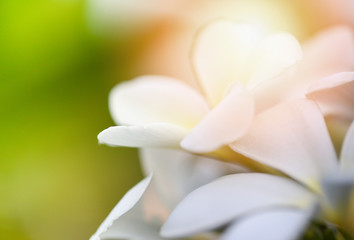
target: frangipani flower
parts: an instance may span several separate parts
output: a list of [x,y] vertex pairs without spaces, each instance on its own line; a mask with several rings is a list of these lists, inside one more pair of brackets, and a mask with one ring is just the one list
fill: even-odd
[[318,106],[310,100],[299,100],[294,102],[284,103],[265,111],[257,116],[251,128],[244,137],[236,141],[231,145],[234,150],[253,158],[265,164],[281,170],[289,176],[302,182],[301,184],[288,178],[258,173],[235,174],[223,177],[203,186],[189,194],[176,208],[169,217],[162,229],[162,235],[166,237],[188,236],[200,232],[220,227],[228,223],[232,223],[223,236],[222,240],[237,239],[260,239],[260,236],[272,236],[268,239],[296,239],[314,215],[322,220],[331,222],[354,234],[354,122],[347,134],[339,162],[336,156],[324,121]]
[[182,199],[190,192],[198,187],[207,183],[218,177],[231,173],[242,171],[242,169],[237,169],[224,163],[209,159],[192,155],[181,151],[176,150],[158,149],[151,148],[140,150],[144,173],[148,176],[129,191],[116,206],[91,238],[91,240],[110,239],[152,240],[164,239],[159,234],[161,226],[167,218],[170,212],[177,204]]
[[[283,33],[262,37],[262,33],[246,25],[234,24],[223,20],[212,24],[201,31],[195,43],[193,50],[193,65],[200,84],[200,89],[195,89],[175,79],[158,76],[144,76],[128,82],[121,83],[113,89],[110,95],[110,110],[113,118],[118,125],[124,125],[108,128],[98,135],[99,142],[114,146],[147,147],[163,147],[182,148],[188,151],[196,153],[206,153],[214,151],[237,140],[245,134],[252,122],[255,115],[287,99],[305,97],[309,84],[324,77],[338,72],[352,70],[354,66],[353,36],[350,30],[343,26],[330,29],[318,35],[311,41],[305,45],[305,59],[296,66],[292,67],[302,57],[302,51],[297,41],[291,35]],[[329,49],[328,54],[321,54]]]
[[[201,85],[201,89],[194,89],[177,80],[165,77],[151,76],[141,77],[132,81],[123,83],[114,88],[110,95],[110,110],[116,123],[124,125],[107,129],[98,136],[100,142],[117,146],[150,147],[162,146],[179,147],[198,153],[211,152],[239,138],[245,133],[252,122],[254,114],[254,101],[251,90],[255,88],[263,82],[276,76],[300,59],[302,54],[300,46],[294,37],[289,34],[281,33],[262,38],[258,32],[247,26],[220,21],[209,26],[200,34],[196,42],[193,53],[193,60],[196,72]],[[205,91],[204,97],[199,91]]]

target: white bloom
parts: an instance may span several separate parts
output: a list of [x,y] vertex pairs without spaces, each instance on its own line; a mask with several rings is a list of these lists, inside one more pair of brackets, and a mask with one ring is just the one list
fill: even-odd
[[192,192],[173,211],[162,230],[162,234],[167,237],[186,236],[216,228],[231,222],[235,222],[226,230],[223,239],[228,240],[237,238],[242,239],[260,239],[261,235],[270,237],[267,239],[296,239],[319,207],[319,216],[323,220],[338,224],[349,232],[354,232],[354,203],[351,197],[354,193],[354,120],[347,134],[339,162],[336,156],[320,111],[312,101],[306,100],[299,101],[281,104],[260,114],[256,118],[252,127],[244,137],[232,144],[232,148],[265,164],[281,170],[286,174],[302,182],[302,185],[288,178],[256,173],[236,174],[220,178]]
[[[199,153],[210,152],[239,138],[245,133],[252,122],[254,114],[254,103],[252,91],[264,82],[278,75],[291,66],[300,59],[302,54],[300,46],[293,36],[285,33],[277,34],[262,38],[256,30],[244,25],[239,25],[227,22],[216,22],[205,29],[198,37],[194,48],[193,61],[201,87],[200,91],[206,92],[203,97],[197,90],[190,87],[177,80],[165,77],[150,76],[142,77],[129,82],[122,83],[113,89],[110,96],[110,110],[116,123],[126,125],[107,129],[98,136],[100,142],[111,145],[141,147],[155,146],[159,144],[177,147],[181,144],[184,149]],[[259,90],[260,94],[267,94],[263,91]]]
[[151,148],[149,149],[141,149],[141,158],[144,169],[144,173],[148,176],[129,191],[116,206],[91,238],[91,240],[110,239],[154,240],[165,239],[159,236],[160,228],[166,219],[170,212],[177,204],[182,199],[190,192],[198,187],[207,183],[216,178],[231,172],[235,173],[242,170],[233,168],[226,164],[217,161],[195,156],[189,154],[178,150],[156,149]]
[[[194,89],[177,80],[168,77],[150,76],[144,76],[128,82],[121,83],[113,89],[110,95],[110,109],[112,116],[116,123],[123,126],[111,127],[100,133],[98,137],[100,142],[114,146],[149,147],[181,147],[186,150],[197,153],[205,153],[214,151],[223,146],[231,143],[243,136],[247,131],[252,122],[255,115],[287,99],[304,97],[311,82],[317,81],[327,76],[340,72],[354,70],[354,60],[353,39],[350,31],[344,27],[335,27],[320,34],[311,41],[305,45],[305,59],[295,67],[291,67],[302,57],[301,47],[290,34],[282,33],[264,37],[257,31],[249,26],[220,21],[212,24],[200,32],[193,49],[193,65],[200,84],[201,89]],[[328,51],[328,55],[321,53]]]

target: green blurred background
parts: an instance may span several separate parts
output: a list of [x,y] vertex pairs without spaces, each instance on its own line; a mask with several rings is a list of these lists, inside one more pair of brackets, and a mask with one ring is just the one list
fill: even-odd
[[[0,239],[41,240],[88,239],[125,192],[142,178],[135,150],[126,148],[112,148],[98,145],[96,136],[103,129],[113,124],[108,111],[107,98],[109,91],[118,81],[129,76],[129,59],[122,61],[109,51],[112,44],[111,40],[96,36],[87,27],[86,7],[83,1],[1,0],[0,5],[0,142],[1,146],[0,155]],[[124,52],[119,56],[123,59]]]

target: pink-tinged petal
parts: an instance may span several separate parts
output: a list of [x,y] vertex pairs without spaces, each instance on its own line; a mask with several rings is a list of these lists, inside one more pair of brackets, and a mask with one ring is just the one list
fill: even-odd
[[309,83],[316,81],[339,72],[347,72],[354,71],[354,36],[353,31],[351,28],[344,26],[336,26],[320,33],[303,45],[304,53],[304,58],[297,70],[297,75],[295,80],[298,84],[297,94],[305,94]]
[[198,36],[194,44],[193,55],[193,62],[196,74],[199,81],[204,92],[212,106],[216,106],[223,97],[226,89],[231,82],[238,81],[244,82],[249,80],[248,69],[253,66],[249,62],[249,58],[255,46],[259,39],[259,36],[255,30],[246,25],[236,24],[226,21],[217,21],[205,27]]
[[225,145],[230,143],[244,135],[252,122],[254,113],[254,105],[252,96],[246,89],[239,85],[235,85],[228,95],[213,109],[209,113],[196,127],[191,130],[181,143],[181,147],[189,151],[199,153],[211,152]]
[[304,53],[303,60],[279,76],[268,81],[264,81],[252,90],[254,94],[256,102],[256,111],[260,112],[282,101],[300,98],[304,98],[308,90],[309,85],[331,75],[341,72],[354,71],[354,37],[351,29],[344,26],[338,26],[329,29],[318,34],[303,45],[303,51]]
[[294,240],[299,239],[310,219],[311,211],[301,210],[303,209],[280,208],[278,209],[273,209],[265,211],[262,211],[248,215],[232,224],[221,237],[221,240],[233,240],[238,239],[257,240],[261,239],[266,240]]
[[98,136],[99,143],[104,144],[111,146],[140,147],[166,147],[179,148],[180,141],[184,138],[187,132],[186,130],[179,126],[174,125],[165,123],[154,123],[141,126],[120,126],[110,127],[102,131]]
[[217,178],[230,173],[232,168],[229,164],[199,156],[193,155],[181,150],[177,150],[156,148],[142,148],[140,151],[140,157],[145,175],[153,173],[154,176],[152,184],[155,186],[160,198],[171,210],[189,193],[193,190]]
[[340,157],[340,161],[341,171],[345,174],[353,175],[354,177],[354,121],[353,121],[350,126],[348,130],[343,143]]
[[300,45],[296,39],[292,35],[285,33],[278,33],[270,36],[264,39],[256,50],[255,56],[256,58],[254,64],[256,64],[255,72],[253,74],[248,85],[247,85],[249,89],[253,88],[265,81],[271,79],[275,77],[294,64],[298,61],[302,59],[302,50]]
[[111,91],[109,99],[109,106],[112,117],[117,124],[130,125],[143,125],[156,122],[165,122],[181,126],[190,129],[203,118],[209,110],[208,104],[202,96],[192,88],[180,81],[171,78],[159,76],[144,76],[139,78],[119,84]]
[[[251,90],[255,100],[255,110],[257,114],[273,106],[289,99],[298,99],[299,96],[294,96],[294,89],[296,89],[298,84],[294,79],[294,71],[297,67],[293,66],[283,72],[279,75],[271,79],[262,82],[253,88]],[[300,96],[302,99],[304,96]]]
[[280,104],[257,115],[252,126],[244,137],[236,141],[230,145],[233,150],[262,163],[282,171],[292,177],[303,182],[316,189],[322,176],[337,169],[337,158],[332,144],[322,115],[317,105],[312,101],[304,99]]
[[255,211],[268,208],[281,207],[283,206],[305,208],[313,204],[315,197],[310,191],[295,182],[288,179],[272,175],[255,173],[246,173],[244,174],[237,174],[225,176],[199,188],[187,196],[175,209],[171,214],[161,229],[161,235],[165,237],[183,237],[217,228],[249,212]]
[[350,121],[354,119],[354,72],[342,72],[330,76],[315,82],[311,85],[307,94],[307,97],[312,99],[316,101],[320,105],[322,112],[326,115],[333,115],[346,118],[350,120]]
[[149,220],[147,214],[144,214],[143,210],[144,201],[148,200],[148,195],[152,194],[151,182],[152,176],[150,175],[126,193],[126,194],[114,208],[95,233],[89,240],[118,239],[139,239],[154,240],[163,239],[159,237],[159,225]]

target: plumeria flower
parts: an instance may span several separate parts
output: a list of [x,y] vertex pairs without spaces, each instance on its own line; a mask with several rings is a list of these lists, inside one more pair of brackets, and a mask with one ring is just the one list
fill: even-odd
[[[303,63],[294,66],[302,57],[301,47],[293,36],[284,32],[264,37],[261,33],[250,26],[223,21],[219,21],[207,26],[198,36],[193,48],[192,60],[195,71],[200,84],[200,89],[193,88],[175,79],[158,76],[145,76],[117,85],[111,92],[109,100],[110,111],[115,122],[120,126],[110,127],[99,134],[98,139],[102,143],[114,146],[145,147],[160,147],[181,148],[194,153],[208,153],[217,151],[222,147],[232,143],[243,136],[251,125],[255,115],[289,98],[305,97],[309,83],[325,76],[353,68],[354,62],[353,40],[350,31],[344,27],[336,27],[321,34],[306,45]],[[329,55],[318,54],[330,48]],[[331,46],[334,42],[336,47]]]
[[[147,177],[129,191],[116,206],[91,238],[91,240],[116,239],[149,240],[165,239],[158,234],[162,225],[171,211],[177,204],[181,200],[190,192],[198,187],[226,174],[238,172],[244,170],[225,163],[193,155],[178,150],[158,149],[151,148],[140,150],[141,159],[144,172]],[[206,233],[198,236],[198,239],[212,239],[213,235]]]
[[175,237],[188,236],[230,224],[221,238],[225,240],[236,239],[270,239],[274,240],[297,239],[302,233],[312,218],[318,218],[323,221],[330,222],[339,226],[354,235],[354,120],[344,141],[340,159],[338,160],[333,147],[322,115],[318,106],[312,100],[298,100],[280,104],[257,115],[252,126],[245,136],[231,144],[232,149],[267,165],[280,170],[289,177],[284,177],[258,173],[237,174],[225,176],[197,189],[188,195],[175,209],[169,217],[162,229],[162,235],[166,237]]
[[239,138],[246,132],[252,121],[254,113],[254,101],[250,90],[262,82],[272,78],[291,66],[302,57],[301,47],[291,34],[281,33],[262,38],[258,32],[248,26],[235,24],[228,22],[221,21],[211,25],[200,33],[193,50],[193,62],[201,85],[201,89],[195,89],[178,80],[166,77],[152,76],[146,76],[120,84],[111,91],[110,98],[110,109],[112,116],[116,123],[124,126],[112,127],[102,132],[98,137],[100,142],[110,145],[117,146],[148,147],[180,147],[196,153],[211,152]]

